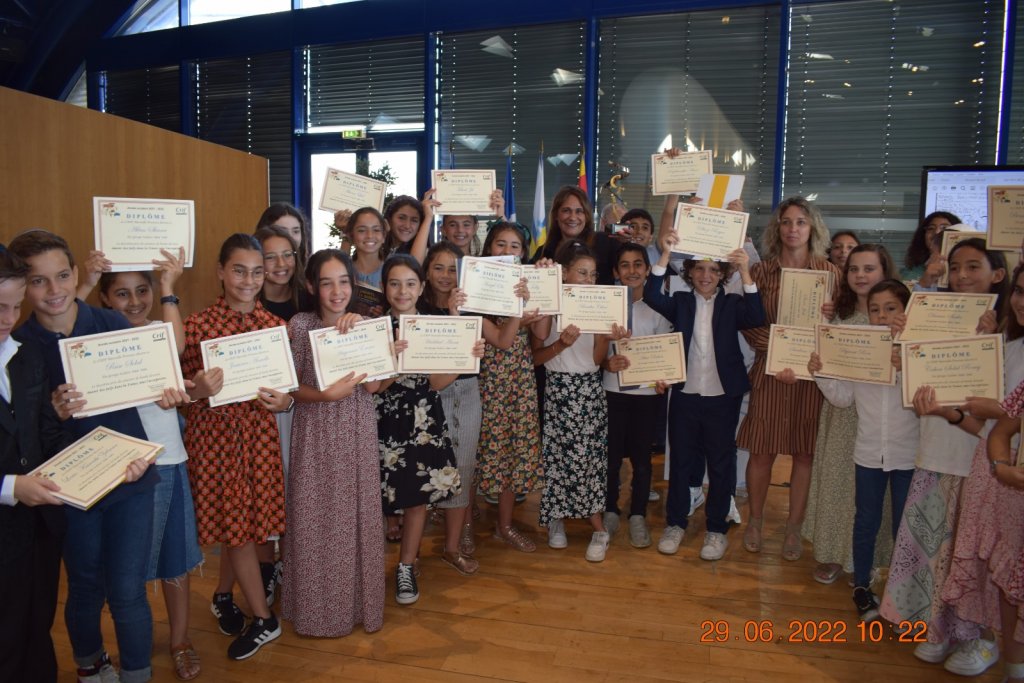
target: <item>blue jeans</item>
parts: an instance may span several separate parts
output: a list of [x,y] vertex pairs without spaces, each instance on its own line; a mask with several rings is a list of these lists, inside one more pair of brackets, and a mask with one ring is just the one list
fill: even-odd
[[65,506],[68,525],[64,548],[64,559],[68,580],[68,594],[65,609],[65,619],[76,662],[81,667],[92,666],[104,652],[101,628],[101,612],[105,601],[109,604],[118,643],[121,668],[120,680],[124,683],[137,683],[151,679],[152,620],[145,582],[150,555],[153,526],[154,493],[152,488],[147,488],[108,505],[82,511]]
[[892,534],[895,539],[901,520],[914,470],[895,470],[887,472],[881,469],[871,468],[855,465],[855,515],[853,535],[854,578],[856,587],[869,587],[874,556],[876,539],[880,528],[885,493],[888,485],[890,489],[892,515]]

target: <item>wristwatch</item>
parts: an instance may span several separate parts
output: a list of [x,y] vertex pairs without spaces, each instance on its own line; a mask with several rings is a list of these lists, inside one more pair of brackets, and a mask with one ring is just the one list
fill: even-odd
[[996,465],[1006,465],[1011,467],[1012,463],[1006,460],[989,460],[990,470],[991,475],[994,476],[996,475]]
[[180,300],[177,296],[173,295],[170,295],[161,297],[160,302],[162,304],[168,304],[179,305]]

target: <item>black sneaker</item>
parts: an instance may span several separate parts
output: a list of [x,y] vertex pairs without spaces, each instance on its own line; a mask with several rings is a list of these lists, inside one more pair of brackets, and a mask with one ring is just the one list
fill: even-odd
[[276,639],[281,635],[281,628],[279,622],[272,613],[267,619],[255,618],[248,627],[228,648],[228,656],[235,660],[243,660],[257,653],[263,645]]
[[268,609],[273,605],[275,598],[275,590],[278,583],[278,578],[277,565],[272,562],[260,562],[260,571],[263,583]]
[[396,600],[398,604],[403,605],[413,604],[418,600],[419,596],[417,583],[413,565],[399,562],[396,569]]
[[853,592],[853,600],[857,609],[862,622],[869,622],[879,619],[878,607],[879,603],[877,596],[867,587],[856,587]]
[[215,593],[211,605],[211,612],[217,617],[219,630],[224,634],[234,636],[240,634],[245,628],[246,617],[233,601],[232,593]]

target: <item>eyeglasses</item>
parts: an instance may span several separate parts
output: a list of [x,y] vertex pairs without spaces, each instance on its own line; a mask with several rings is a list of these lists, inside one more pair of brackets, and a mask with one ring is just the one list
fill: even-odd
[[264,254],[264,261],[267,262],[277,261],[288,262],[294,261],[297,252],[290,250],[278,253],[268,253]]
[[260,267],[249,270],[240,266],[233,266],[230,271],[234,279],[238,281],[244,281],[250,277],[256,281],[264,279],[265,272],[264,269]]

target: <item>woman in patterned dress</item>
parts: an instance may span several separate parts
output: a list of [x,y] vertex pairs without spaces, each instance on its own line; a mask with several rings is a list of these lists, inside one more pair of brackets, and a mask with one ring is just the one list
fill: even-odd
[[[222,244],[217,274],[223,285],[223,294],[212,306],[187,318],[184,324],[186,344],[181,367],[186,376],[198,375],[193,397],[200,399],[189,406],[185,439],[200,545],[222,543],[220,575],[211,610],[218,618],[220,630],[228,635],[240,635],[228,649],[229,657],[241,660],[254,654],[259,647],[280,635],[280,625],[267,605],[255,546],[284,531],[284,494],[279,435],[274,413],[290,409],[294,402],[289,394],[262,387],[256,399],[210,408],[207,398],[220,391],[224,375],[217,369],[204,373],[200,342],[236,334],[281,326],[283,321],[264,310],[258,299],[264,276],[264,264],[259,242],[249,235],[235,233]],[[245,629],[245,617],[233,602],[232,589],[236,578],[254,615],[254,621]]]

